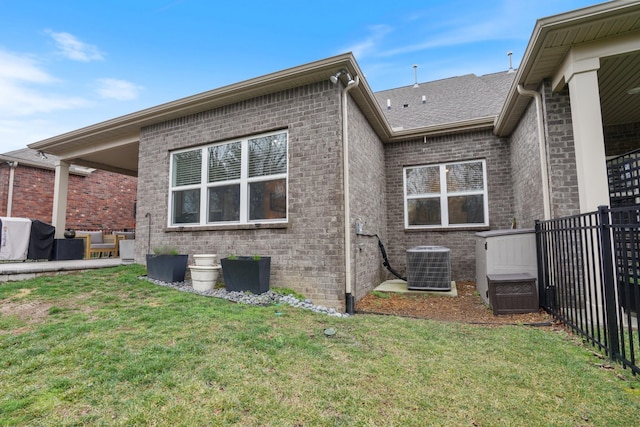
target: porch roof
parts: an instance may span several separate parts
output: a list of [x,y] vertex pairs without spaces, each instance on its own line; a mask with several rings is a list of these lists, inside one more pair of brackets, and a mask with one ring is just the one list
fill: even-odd
[[501,111],[496,121],[495,133],[500,136],[507,136],[513,131],[532,98],[518,94],[517,87],[520,83],[525,89],[537,90],[544,79],[557,79],[556,74],[560,72],[566,58],[576,46],[596,47],[599,41],[611,42],[617,39],[634,47],[623,55],[601,56],[600,69],[598,73],[601,90],[601,106],[604,124],[616,124],[640,122],[640,96],[630,97],[626,93],[629,88],[640,86],[640,1],[611,1],[604,3],[540,19],[538,19],[520,65]]

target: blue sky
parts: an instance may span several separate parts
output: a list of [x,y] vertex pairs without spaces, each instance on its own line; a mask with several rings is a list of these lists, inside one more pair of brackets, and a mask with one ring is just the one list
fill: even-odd
[[586,0],[452,0],[340,1],[238,0],[234,1],[182,0],[118,0],[104,1],[0,0],[0,153],[23,148],[29,143],[183,97],[346,52],[353,52],[371,88],[376,91],[412,84],[414,79],[413,63],[418,65],[418,80],[422,82],[472,73],[479,75],[506,70],[509,64],[507,52],[512,50],[514,68],[518,66],[532,32],[536,19],[599,3]]

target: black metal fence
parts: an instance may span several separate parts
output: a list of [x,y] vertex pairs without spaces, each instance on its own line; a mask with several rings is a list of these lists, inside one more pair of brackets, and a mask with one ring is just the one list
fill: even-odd
[[539,297],[543,307],[586,339],[602,349],[612,360],[616,360],[640,374],[640,369],[636,353],[640,350],[637,313],[640,306],[640,205],[618,208],[601,207],[595,212],[546,221],[536,221],[536,237],[538,261]]

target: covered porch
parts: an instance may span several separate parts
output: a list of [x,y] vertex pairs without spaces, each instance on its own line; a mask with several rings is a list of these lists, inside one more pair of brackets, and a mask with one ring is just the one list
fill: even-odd
[[[539,219],[548,219],[569,214],[591,212],[604,205],[609,205],[609,193],[607,171],[607,159],[640,147],[640,5],[636,2],[607,2],[599,5],[541,19],[537,21],[530,41],[502,111],[496,122],[495,133],[501,136],[511,136],[532,104],[535,109],[540,181],[544,215],[539,215]],[[572,198],[571,209],[558,208],[559,200]],[[577,184],[571,188],[566,184],[575,180]]]

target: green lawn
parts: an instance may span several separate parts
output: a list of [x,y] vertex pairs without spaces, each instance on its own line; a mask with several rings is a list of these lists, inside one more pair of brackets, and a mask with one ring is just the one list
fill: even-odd
[[[138,265],[0,285],[0,425],[69,426],[73,425],[260,426],[625,426],[640,425],[640,380],[618,366],[611,367],[566,332],[515,326],[491,327],[455,324],[387,316],[359,315],[349,318],[335,318],[285,306],[259,307],[240,305],[156,286],[137,277],[145,271]],[[323,330],[330,327],[337,331],[335,336],[325,337]]]

